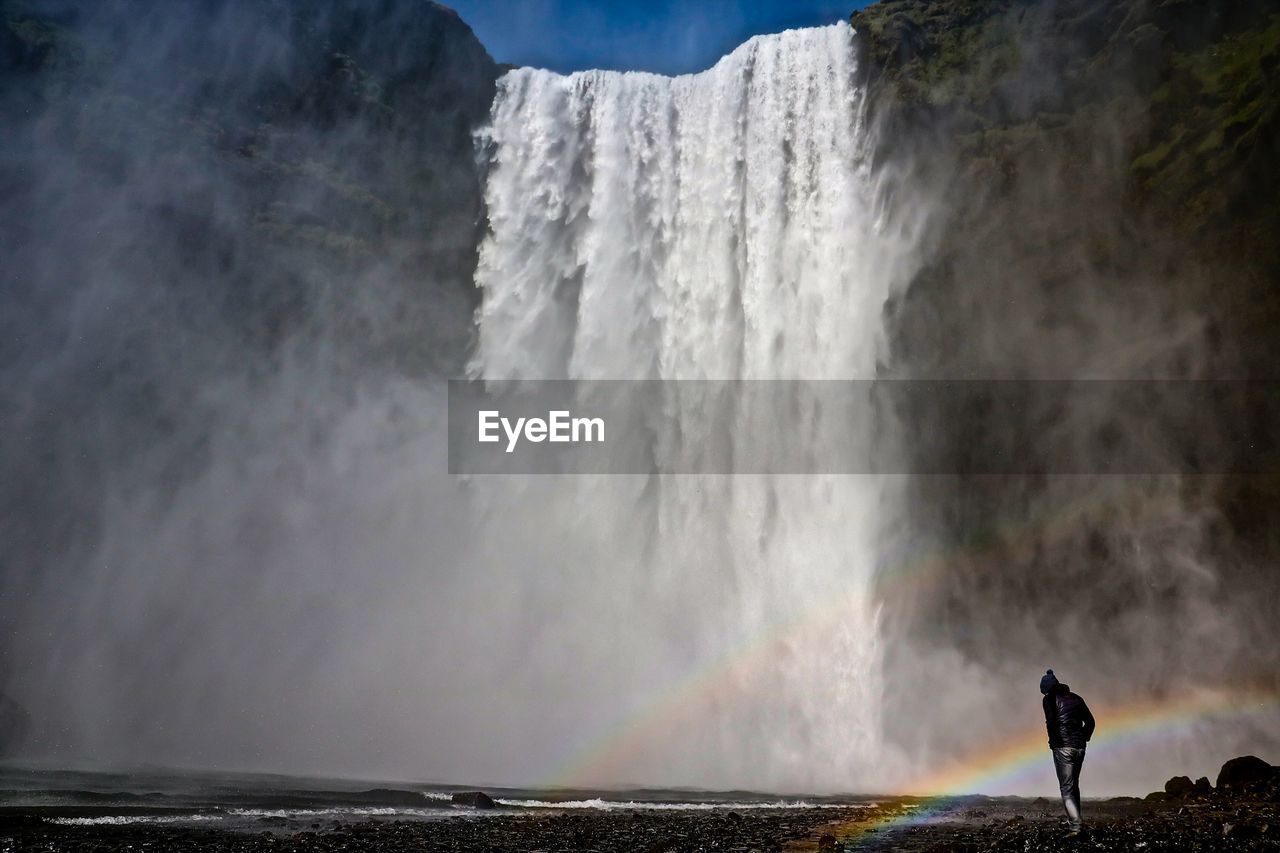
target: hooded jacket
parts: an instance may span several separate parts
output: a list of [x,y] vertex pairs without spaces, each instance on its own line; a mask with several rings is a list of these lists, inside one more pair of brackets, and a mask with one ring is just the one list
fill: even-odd
[[1095,730],[1095,721],[1084,700],[1079,696],[1070,692],[1068,685],[1057,682],[1043,698],[1043,708],[1050,749],[1065,747],[1084,748]]

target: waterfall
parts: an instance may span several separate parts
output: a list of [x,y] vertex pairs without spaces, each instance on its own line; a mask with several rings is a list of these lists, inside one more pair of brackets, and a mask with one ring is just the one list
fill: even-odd
[[[491,231],[482,245],[477,281],[483,295],[473,373],[482,379],[845,379],[874,377],[883,315],[900,247],[883,222],[851,27],[840,24],[753,38],[704,73],[669,78],[645,73],[513,71],[501,79],[485,140],[491,157],[485,194]],[[582,784],[625,781],[838,789],[882,783],[888,754],[881,735],[882,674],[873,586],[880,544],[893,504],[891,492],[874,476],[719,476],[503,478],[477,483],[489,567],[519,558],[537,566],[524,581],[529,607],[543,614],[548,601],[567,601],[530,640],[545,679],[529,687],[558,695],[574,721],[548,749],[549,781]],[[816,443],[866,413],[807,411],[776,423],[780,437]],[[678,443],[699,417],[692,404],[658,440]],[[566,661],[559,677],[545,674],[551,659]]]

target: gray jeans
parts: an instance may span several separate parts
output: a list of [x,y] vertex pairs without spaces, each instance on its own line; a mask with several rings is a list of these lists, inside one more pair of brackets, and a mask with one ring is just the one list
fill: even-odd
[[1077,830],[1081,828],[1081,822],[1079,778],[1085,755],[1085,748],[1062,747],[1051,749],[1064,807],[1072,829]]

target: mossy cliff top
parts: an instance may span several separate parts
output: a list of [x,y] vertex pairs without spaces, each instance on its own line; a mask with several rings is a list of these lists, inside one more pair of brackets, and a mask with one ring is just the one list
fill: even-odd
[[1052,136],[1084,138],[1104,129],[1124,156],[1132,188],[1150,196],[1144,203],[1169,203],[1171,213],[1187,228],[1227,223],[1239,228],[1242,213],[1276,222],[1273,200],[1257,193],[1262,186],[1276,187],[1280,108],[1280,4],[1270,0],[1218,3],[1196,0],[884,0],[854,14],[851,19],[867,52],[882,108],[902,124],[947,128],[966,157],[1009,154],[1022,147],[1042,145]]
[[[931,174],[953,219],[941,230],[942,255],[949,260],[966,251],[965,243],[1007,233],[1024,239],[1016,253],[1067,279],[1080,266],[1124,275],[1146,262],[1148,274],[1172,266],[1180,273],[1161,273],[1180,308],[1192,308],[1213,289],[1221,311],[1203,305],[1210,326],[1247,351],[1248,372],[1254,375],[1271,355],[1257,348],[1280,324],[1280,252],[1272,235],[1280,232],[1280,2],[1251,0],[1227,4],[1195,0],[883,0],[853,14],[852,21],[865,52],[875,111],[883,123],[885,157],[912,151],[918,168]],[[1215,268],[1216,286],[1191,289],[1183,272],[1194,266]]]

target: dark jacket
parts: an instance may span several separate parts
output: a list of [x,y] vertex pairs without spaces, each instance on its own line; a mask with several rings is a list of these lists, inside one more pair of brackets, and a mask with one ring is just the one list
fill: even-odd
[[1068,685],[1058,683],[1043,698],[1043,707],[1050,748],[1071,747],[1083,749],[1092,736],[1095,726],[1095,721],[1084,700],[1079,696],[1070,692]]

